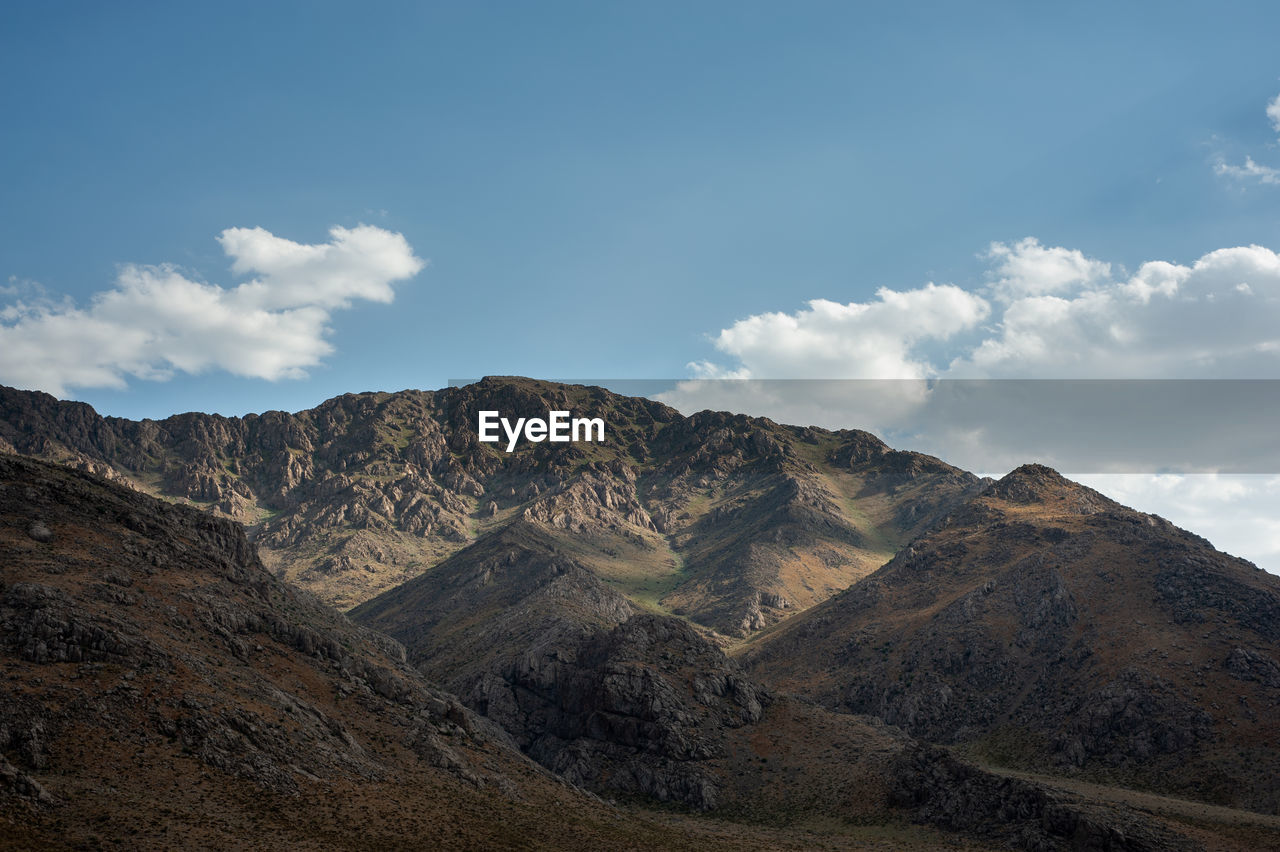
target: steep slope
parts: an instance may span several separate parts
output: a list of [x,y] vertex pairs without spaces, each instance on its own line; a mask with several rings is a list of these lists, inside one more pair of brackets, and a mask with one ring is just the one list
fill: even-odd
[[759,686],[701,630],[675,617],[639,612],[529,528],[522,536],[507,535],[499,548],[486,541],[461,552],[434,571],[353,610],[352,616],[405,642],[410,662],[462,694],[467,705],[501,725],[527,754],[569,780],[608,795],[640,795],[746,819],[784,822],[830,820],[870,825],[892,824],[895,808],[907,808],[917,820],[1028,848],[1054,848],[1071,841],[1078,848],[1184,848],[1179,831],[1132,813],[1022,781],[983,772],[866,717],[834,713]]
[[797,691],[833,707],[872,714],[932,741],[969,744],[973,752],[1003,763],[1124,781],[1273,813],[1280,807],[1280,716],[1280,580],[1157,518],[1127,509],[1047,468],[1031,465],[1014,471],[949,516],[870,577],[754,642],[741,659],[750,672],[775,688]]
[[[867,433],[802,429],[730,414],[705,412],[687,418],[661,404],[593,388],[521,379],[487,379],[472,385],[433,392],[343,395],[297,415],[274,412],[237,419],[191,413],[142,423],[98,416],[86,405],[0,388],[0,441],[21,452],[88,470],[161,496],[192,503],[251,525],[265,562],[284,577],[344,610],[419,575],[471,543],[518,521],[540,525],[567,552],[643,608],[680,614],[729,636],[743,636],[822,600],[878,567],[935,516],[982,487],[977,478],[928,457],[893,451]],[[544,417],[552,409],[606,420],[604,443],[524,443],[511,453],[477,438],[477,417],[480,410],[497,410],[507,417]]]
[[0,453],[0,658],[6,676],[0,686],[0,846],[7,848],[446,848],[757,847],[775,844],[736,832],[621,814],[552,778],[509,746],[505,735],[405,666],[401,647],[282,584],[264,570],[238,525],[188,508],[168,505],[88,475]]
[[430,572],[352,610],[352,619],[395,637],[413,649],[409,662],[456,693],[470,691],[478,673],[505,667],[518,658],[541,653],[552,653],[600,627],[611,628],[629,619],[637,611],[627,598],[559,548],[543,527],[523,521],[507,526],[453,556]]

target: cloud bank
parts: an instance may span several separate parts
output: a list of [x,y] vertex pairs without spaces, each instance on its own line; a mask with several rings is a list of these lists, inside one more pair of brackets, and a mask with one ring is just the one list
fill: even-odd
[[880,288],[874,301],[843,304],[817,298],[795,313],[766,313],[742,318],[713,337],[715,348],[733,359],[731,363],[698,362],[689,366],[701,378],[776,379],[1076,378],[1100,379],[1280,378],[1280,255],[1258,245],[1215,250],[1186,265],[1159,260],[1144,263],[1132,275],[1077,250],[1043,245],[1032,237],[1011,244],[993,243],[984,256],[991,264],[982,284],[970,291],[948,283],[901,292]]
[[275,380],[302,377],[334,349],[327,339],[333,313],[361,300],[389,304],[394,298],[393,283],[413,277],[425,266],[402,235],[365,224],[353,228],[333,227],[325,244],[306,245],[278,237],[263,228],[231,228],[217,238],[231,262],[232,272],[250,279],[229,288],[192,279],[175,265],[125,265],[120,268],[114,287],[94,295],[87,306],[40,297],[15,301],[0,309],[0,383],[66,396],[69,387],[125,387],[128,379],[165,380],[180,372],[193,375],[219,369],[241,377]]
[[1245,558],[1270,572],[1280,574],[1280,477],[1256,475],[1152,475],[1076,474],[1073,478],[1110,496],[1120,502],[1163,517],[1206,538],[1220,550]]

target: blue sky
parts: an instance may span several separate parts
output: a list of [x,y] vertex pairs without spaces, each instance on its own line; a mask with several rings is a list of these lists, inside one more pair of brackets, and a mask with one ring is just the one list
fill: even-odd
[[[18,3],[0,6],[0,382],[48,389],[115,415],[160,417],[181,410],[299,410],[343,391],[441,387],[452,378],[497,374],[574,377],[975,375],[1277,378],[1267,323],[1280,318],[1273,252],[1280,248],[1280,119],[1267,113],[1280,91],[1275,3],[1164,4],[542,3]],[[300,275],[330,276],[333,290],[319,301],[298,294]],[[1175,284],[1159,291],[1152,260],[1176,265]],[[305,268],[291,267],[292,243],[315,247]],[[1242,282],[1252,303],[1222,308]],[[1077,351],[1110,332],[1091,361]],[[1045,317],[1046,300],[1059,300],[1065,317]],[[1213,252],[1258,245],[1250,256]]]

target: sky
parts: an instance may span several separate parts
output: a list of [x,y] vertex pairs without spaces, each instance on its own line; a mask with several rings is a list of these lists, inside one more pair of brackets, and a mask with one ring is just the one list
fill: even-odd
[[[548,378],[689,379],[666,398],[695,410],[756,379],[1280,380],[1280,8],[1273,4],[707,3],[3,3],[0,22],[0,382],[89,402],[105,415],[158,418],[181,411],[301,410],[342,392],[442,387],[452,379],[507,373]],[[1085,464],[1076,472],[1280,573],[1280,481],[1276,469],[1187,479],[1188,470],[1121,471]],[[915,414],[932,409],[919,401],[893,415],[835,408],[836,425],[873,427],[932,447]],[[804,399],[755,408],[750,393],[733,404],[754,413],[807,415]]]

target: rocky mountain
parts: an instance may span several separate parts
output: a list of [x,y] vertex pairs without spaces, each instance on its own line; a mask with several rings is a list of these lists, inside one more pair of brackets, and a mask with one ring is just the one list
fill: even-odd
[[[560,781],[522,757],[504,731],[422,678],[393,640],[363,628],[267,572],[238,524],[186,507],[167,504],[85,473],[0,453],[0,654],[5,675],[0,715],[0,845],[13,848],[538,848],[987,848],[1012,842],[1027,848],[1191,848],[1191,840],[1162,820],[1031,782],[983,773],[870,720],[837,714],[759,688],[697,631],[675,617],[613,611],[617,626],[582,633],[579,643],[530,650],[531,664],[508,694],[532,739],[522,744],[535,757],[556,756],[562,775],[603,790],[643,792],[719,811],[737,823],[610,805]],[[571,570],[544,552],[511,602],[515,607]],[[796,823],[819,816],[837,826],[816,832]],[[908,818],[968,836],[910,824]],[[501,687],[481,691],[501,702]]]
[[[370,819],[387,846],[393,824],[458,845],[578,845],[778,847],[818,845],[799,826],[826,824],[825,845],[1011,845],[1023,848],[1280,848],[1280,826],[1236,810],[1208,815],[1189,802],[1134,800],[1125,783],[1274,813],[1275,580],[1186,533],[1033,466],[993,483],[853,430],[833,432],[708,411],[687,418],[653,401],[526,379],[491,379],[447,391],[344,395],[306,412],[227,418],[193,414],[133,423],[39,394],[0,390],[0,447],[60,462],[81,473],[4,456],[2,629],[8,656],[0,790],[18,809],[0,828],[20,838],[143,838],[132,845],[233,844],[253,825],[269,825],[298,848],[326,838],[352,844],[349,826]],[[480,409],[531,418],[558,409],[607,421],[602,443],[484,443],[475,430]],[[132,816],[160,790],[181,787],[173,807],[147,827]],[[544,817],[567,808],[579,817],[564,837]],[[660,817],[642,807],[655,799],[687,810]],[[124,785],[106,767],[137,766]],[[360,628],[325,604],[349,607]],[[578,787],[624,802],[608,806]]]
[[1280,579],[1212,548],[1206,541],[1159,518],[1128,509],[1039,465],[1017,469],[953,511],[868,578],[752,642],[741,658],[749,673],[776,689],[792,691],[837,709],[873,715],[927,740],[967,746],[964,752],[1006,765],[1140,786],[1270,813],[1280,810]]
[[[237,419],[192,413],[141,423],[98,416],[87,404],[60,402],[46,394],[0,389],[0,446],[116,479],[151,494],[195,505],[248,524],[265,562],[285,578],[344,610],[440,565],[459,550],[517,523],[537,526],[640,608],[683,616],[730,637],[742,637],[829,597],[887,561],[902,545],[956,503],[984,486],[976,477],[927,456],[892,450],[868,433],[781,426],[766,420],[706,411],[688,418],[656,402],[616,395],[602,389],[518,379],[487,379],[473,385],[436,391],[344,395],[297,414],[271,412]],[[499,410],[505,417],[544,417],[554,409],[606,421],[606,441],[599,443],[524,443],[513,451],[477,439],[480,410]]]

